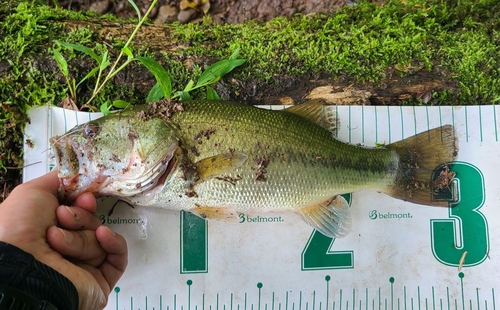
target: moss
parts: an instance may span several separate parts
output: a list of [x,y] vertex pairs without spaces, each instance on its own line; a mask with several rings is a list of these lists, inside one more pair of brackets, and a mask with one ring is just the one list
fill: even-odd
[[[346,77],[359,82],[378,82],[385,77],[385,68],[393,66],[406,66],[415,61],[423,64],[427,70],[446,68],[457,82],[462,90],[452,103],[459,104],[475,104],[499,101],[500,95],[498,64],[499,55],[500,5],[498,1],[461,1],[456,4],[452,1],[414,1],[390,1],[382,6],[372,3],[365,3],[341,9],[331,15],[297,16],[291,19],[277,18],[267,23],[251,22],[239,25],[216,25],[207,17],[202,24],[183,26],[178,23],[175,27],[178,38],[193,43],[183,52],[189,55],[203,55],[218,58],[228,54],[237,47],[241,47],[241,57],[248,59],[246,71],[240,71],[239,78],[244,79],[251,78],[271,83],[274,73],[289,74],[326,73],[338,78]],[[196,42],[213,41],[214,48],[202,51]]]

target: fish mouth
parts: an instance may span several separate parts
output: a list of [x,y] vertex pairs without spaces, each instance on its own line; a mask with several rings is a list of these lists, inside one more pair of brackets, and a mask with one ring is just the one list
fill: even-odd
[[82,161],[86,160],[84,153],[78,151],[78,143],[74,142],[71,138],[66,135],[51,137],[50,142],[56,158],[56,167],[58,170],[58,177],[60,181],[59,193],[59,197],[62,202],[69,203],[73,201],[84,192],[95,192],[100,187],[104,185],[107,177],[101,174],[94,175],[92,176],[87,173],[82,172]]

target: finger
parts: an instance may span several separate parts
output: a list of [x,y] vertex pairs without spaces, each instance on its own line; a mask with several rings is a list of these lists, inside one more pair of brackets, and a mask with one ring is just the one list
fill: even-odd
[[88,212],[95,213],[97,208],[97,202],[93,194],[88,192],[85,192],[78,197],[72,205],[75,206],[80,207],[88,211]]
[[[51,194],[57,198],[58,190],[60,186],[60,182],[58,176],[58,170],[52,170],[52,171],[35,179],[31,180],[27,182],[22,185],[27,189],[37,189],[42,190]],[[14,191],[11,193],[14,194]]]
[[95,230],[102,224],[100,220],[92,213],[87,210],[80,207],[70,207],[62,205],[56,209],[56,216],[60,227],[69,230]]
[[89,265],[96,267],[102,264],[106,257],[106,252],[100,245],[96,237],[95,231],[91,230],[71,231],[62,229],[52,225],[47,231],[47,242],[52,248],[63,256],[77,260]]
[[126,241],[124,237],[114,232],[107,227],[101,226],[96,231],[96,236],[102,247],[108,253],[105,260],[99,268],[111,288],[114,287],[124,272],[128,263],[128,250]]

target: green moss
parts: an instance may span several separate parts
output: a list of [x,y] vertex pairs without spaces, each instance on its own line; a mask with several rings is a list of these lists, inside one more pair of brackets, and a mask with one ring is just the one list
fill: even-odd
[[[500,12],[499,1],[460,1],[458,5],[451,1],[414,1],[404,4],[400,1],[390,1],[382,7],[370,2],[344,8],[331,15],[298,16],[291,19],[278,18],[266,23],[251,22],[239,25],[216,25],[208,17],[202,24],[183,26],[178,24],[174,27],[179,38],[193,43],[183,52],[190,55],[200,55],[222,58],[237,47],[241,47],[241,57],[248,59],[246,69],[238,74],[241,79],[251,78],[271,82],[274,73],[301,74],[324,72],[338,78],[347,77],[359,82],[379,82],[385,75],[384,69],[391,66],[405,66],[414,61],[424,64],[427,70],[446,68],[461,87],[461,91],[452,104],[477,104],[497,101],[500,95],[498,64],[500,57],[498,44]],[[202,51],[196,42],[213,41],[214,48]]]

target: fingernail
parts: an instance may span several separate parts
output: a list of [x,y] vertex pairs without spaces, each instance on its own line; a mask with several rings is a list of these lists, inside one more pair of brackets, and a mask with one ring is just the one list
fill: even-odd
[[75,221],[79,221],[81,218],[81,214],[79,210],[65,206],[65,207],[72,215]]
[[71,244],[73,242],[74,238],[73,234],[69,233],[71,232],[65,233],[60,227],[59,229],[61,233],[62,233],[67,244]]
[[113,237],[117,235],[116,232],[115,232],[108,227],[106,228],[108,229],[110,233]]

